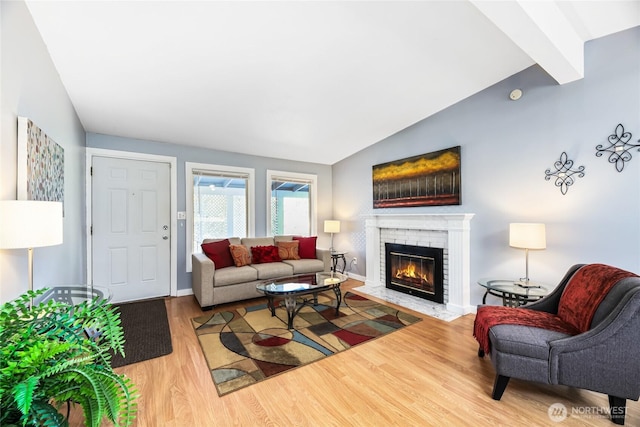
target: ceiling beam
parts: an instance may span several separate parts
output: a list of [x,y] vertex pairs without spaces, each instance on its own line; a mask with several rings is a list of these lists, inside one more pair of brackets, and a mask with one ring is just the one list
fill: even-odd
[[584,42],[566,17],[559,8],[555,1],[523,1],[519,0],[509,1],[470,0],[479,10],[552,77],[560,84],[569,83],[584,77]]

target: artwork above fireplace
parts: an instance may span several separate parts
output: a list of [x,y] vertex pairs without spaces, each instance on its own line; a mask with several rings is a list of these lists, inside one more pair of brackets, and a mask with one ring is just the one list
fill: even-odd
[[386,273],[385,287],[442,304],[444,300],[443,281],[443,249],[438,248],[391,243],[385,243],[385,257]]

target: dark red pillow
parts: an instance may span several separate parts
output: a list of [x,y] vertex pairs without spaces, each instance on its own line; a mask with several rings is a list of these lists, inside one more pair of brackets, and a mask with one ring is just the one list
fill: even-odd
[[317,236],[309,237],[294,236],[292,240],[299,240],[299,246],[298,253],[301,259],[316,259],[316,246]]
[[275,262],[281,262],[277,246],[270,245],[272,246],[255,246],[251,247],[252,260],[252,264],[266,263]]
[[222,268],[231,266],[235,265],[229,248],[230,244],[229,239],[225,239],[220,241],[202,244],[201,247],[203,251],[214,263],[216,268]]

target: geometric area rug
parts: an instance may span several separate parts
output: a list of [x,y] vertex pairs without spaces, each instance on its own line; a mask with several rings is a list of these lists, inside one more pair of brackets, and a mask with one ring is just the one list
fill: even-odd
[[232,310],[224,310],[193,318],[192,323],[202,349],[219,397],[298,367],[303,366],[392,332],[417,322],[422,319],[350,292],[344,293],[338,317],[335,312],[336,301],[333,291],[318,294],[318,304],[304,306],[294,318],[294,330],[287,329],[287,315],[284,306],[276,308],[276,316],[272,317],[266,302],[250,305]]

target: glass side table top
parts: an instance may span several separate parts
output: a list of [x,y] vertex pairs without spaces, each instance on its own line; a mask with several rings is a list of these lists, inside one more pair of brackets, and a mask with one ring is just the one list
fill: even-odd
[[65,303],[73,305],[79,304],[85,301],[91,301],[95,298],[100,298],[108,301],[113,297],[109,289],[95,286],[81,285],[62,285],[60,286],[53,286],[42,295],[34,300],[35,305],[51,300]]
[[264,283],[257,285],[257,290],[266,293],[274,295],[282,295],[300,293],[305,293],[309,291],[320,290],[338,285],[346,281],[349,277],[341,273],[330,272],[323,272],[312,274],[305,274],[278,279],[271,281],[265,281]]
[[485,278],[484,278],[479,280],[478,279],[478,284],[488,290],[493,291],[527,297],[542,297],[547,295],[549,291],[545,286],[539,283],[530,281],[525,284],[521,284],[519,280]]

